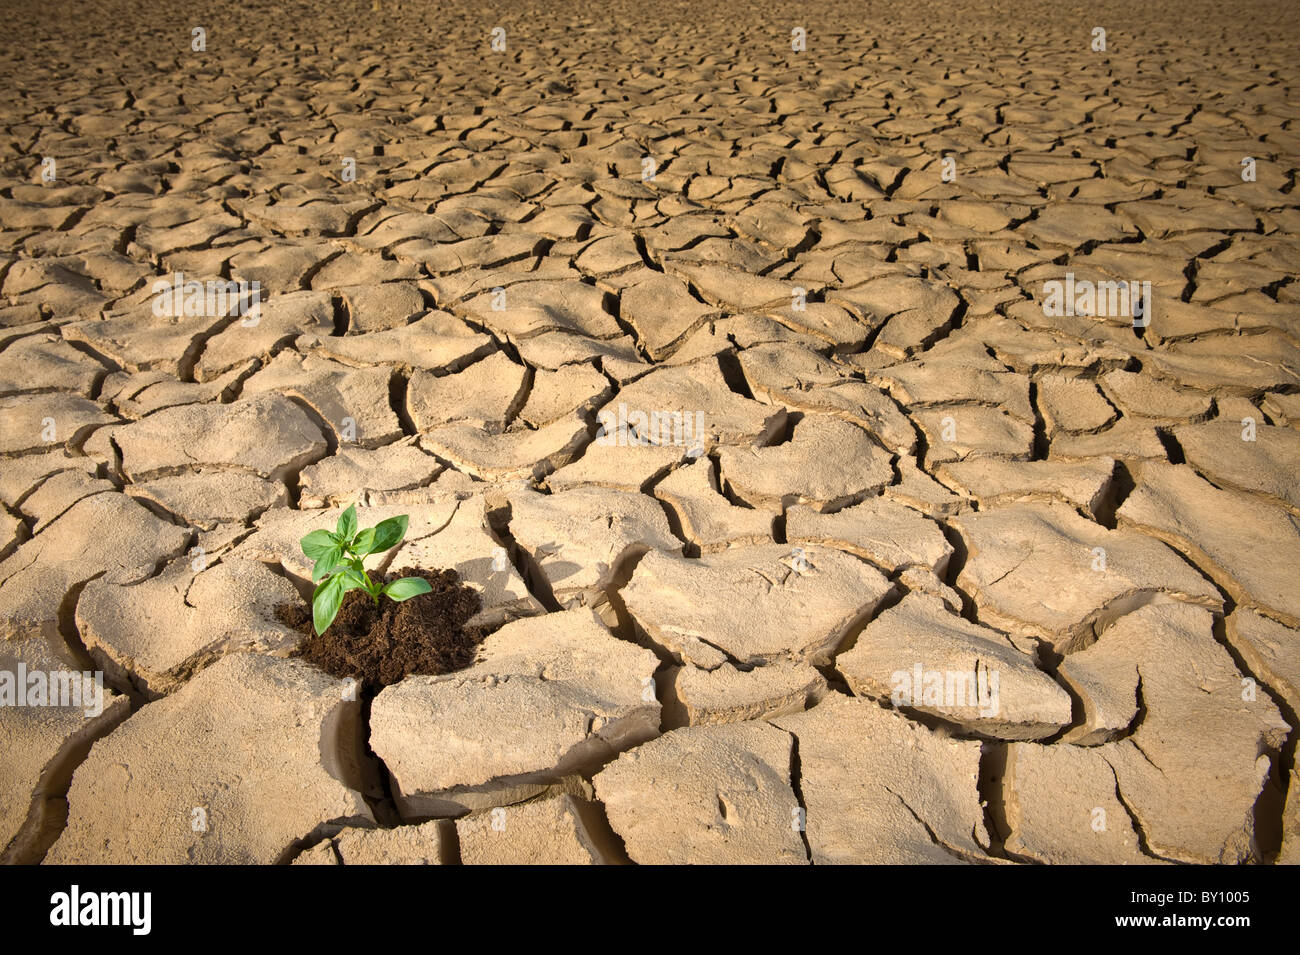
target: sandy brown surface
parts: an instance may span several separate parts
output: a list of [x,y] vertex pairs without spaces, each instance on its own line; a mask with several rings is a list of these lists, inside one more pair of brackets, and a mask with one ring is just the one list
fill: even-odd
[[[1271,863],[1300,861],[1295,728],[1300,702],[1300,208],[1300,29],[1294,4],[811,3],[743,12],[727,3],[282,3],[154,5],[111,1],[0,6],[0,674],[104,673],[102,708],[50,706],[0,693],[0,848],[9,862]],[[483,597],[478,622],[497,627],[466,671],[404,680],[373,697],[291,655],[300,639],[273,611],[311,586],[299,539],[356,501],[363,525],[409,513],[407,540],[374,567],[455,568]],[[1054,282],[1147,292],[1140,318],[1107,297],[1053,309]],[[159,298],[175,280],[256,284],[256,311],[225,295]]]

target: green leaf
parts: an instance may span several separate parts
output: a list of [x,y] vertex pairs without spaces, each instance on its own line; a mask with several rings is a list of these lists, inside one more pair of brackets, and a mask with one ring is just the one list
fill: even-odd
[[301,547],[305,555],[313,561],[318,560],[326,554],[336,543],[334,536],[327,530],[322,529],[313,531],[301,539]]
[[357,526],[357,517],[355,505],[350,505],[340,516],[336,527],[336,531],[345,541],[350,539],[356,534]]
[[360,588],[370,592],[370,580],[365,574],[351,567],[347,567],[335,575],[342,583],[344,593],[351,590]]
[[312,578],[313,582],[317,582],[335,570],[342,561],[343,552],[341,545],[335,544],[318,559],[313,569]]
[[375,539],[371,552],[375,553],[387,551],[398,544],[404,536],[408,526],[409,518],[406,514],[381,521],[375,528]]
[[376,533],[376,528],[367,528],[358,532],[353,539],[350,548],[355,555],[363,557],[375,551],[374,545]]
[[343,575],[339,574],[331,577],[316,589],[313,599],[313,621],[315,630],[318,635],[322,635],[336,617],[344,596]]
[[384,587],[382,592],[396,602],[401,602],[418,595],[431,592],[432,588],[425,578],[412,577],[398,579],[388,584]]

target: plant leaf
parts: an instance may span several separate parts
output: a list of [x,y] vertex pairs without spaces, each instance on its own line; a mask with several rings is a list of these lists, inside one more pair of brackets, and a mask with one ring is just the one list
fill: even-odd
[[328,530],[320,529],[311,532],[300,540],[300,544],[304,554],[313,561],[318,560],[326,554],[336,543],[335,537]]
[[342,561],[342,545],[334,544],[317,560],[312,573],[312,582],[317,582],[335,570]]
[[334,576],[341,580],[344,593],[351,590],[359,588],[370,591],[370,582],[368,576],[352,567],[347,567]]
[[359,531],[352,540],[351,547],[352,552],[358,556],[363,557],[377,550],[374,545],[376,533],[376,528],[367,528]]
[[357,517],[355,505],[350,505],[340,516],[336,527],[336,531],[345,541],[350,539],[356,534],[357,528]]
[[371,553],[376,553],[386,551],[397,545],[403,538],[408,527],[409,519],[408,515],[402,515],[381,521],[374,529],[375,537]]
[[424,578],[414,577],[407,577],[399,579],[388,584],[384,587],[382,592],[396,602],[401,602],[418,595],[431,592],[433,587]]
[[318,587],[313,598],[313,622],[316,633],[320,636],[331,625],[336,616],[341,605],[344,594],[343,581],[343,575],[339,574],[331,577]]

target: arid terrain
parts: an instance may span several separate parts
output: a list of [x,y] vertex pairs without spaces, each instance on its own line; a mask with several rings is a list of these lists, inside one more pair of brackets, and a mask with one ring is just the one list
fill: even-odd
[[[20,863],[1300,863],[1300,477],[1300,12],[1294,2],[994,3],[479,3],[405,0],[175,4],[1,1],[0,38],[0,859]],[[362,691],[293,654],[302,639],[275,611],[312,595],[311,566],[298,541],[356,503],[362,526],[409,514],[407,538],[371,568],[455,569],[482,600],[474,623],[492,628],[469,668]]]

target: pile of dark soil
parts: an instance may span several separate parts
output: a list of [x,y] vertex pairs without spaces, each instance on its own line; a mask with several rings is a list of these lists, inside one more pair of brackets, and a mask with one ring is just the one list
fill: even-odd
[[384,583],[403,577],[420,576],[429,582],[433,591],[399,603],[381,596],[378,605],[362,590],[348,592],[336,617],[323,636],[314,633],[311,606],[298,602],[281,604],[274,613],[281,622],[307,635],[295,654],[314,663],[335,677],[356,677],[364,689],[375,690],[398,682],[410,674],[438,675],[464,668],[474,661],[478,646],[489,630],[481,627],[466,627],[466,623],[482,608],[479,593],[462,583],[455,570],[431,571],[404,567],[385,576]]

